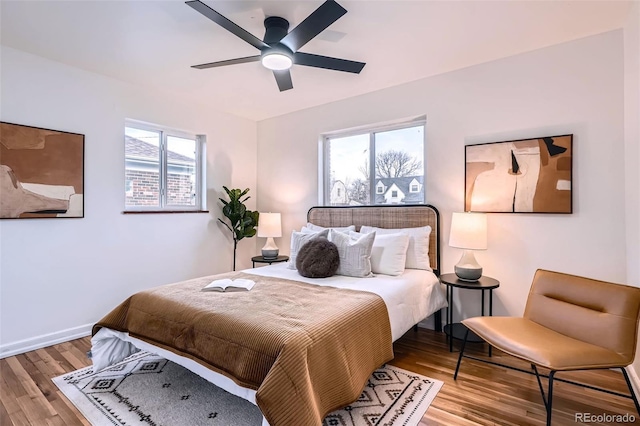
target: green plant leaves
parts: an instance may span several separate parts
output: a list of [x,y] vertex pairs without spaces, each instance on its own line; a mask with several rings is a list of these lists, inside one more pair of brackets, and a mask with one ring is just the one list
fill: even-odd
[[223,204],[222,210],[223,214],[230,221],[231,227],[220,219],[231,231],[236,242],[243,239],[255,236],[258,231],[254,228],[258,225],[259,212],[247,210],[244,204],[250,197],[248,196],[241,200],[249,191],[249,187],[244,190],[236,189],[229,189],[225,186],[222,186],[229,198],[229,202],[221,198],[219,199]]

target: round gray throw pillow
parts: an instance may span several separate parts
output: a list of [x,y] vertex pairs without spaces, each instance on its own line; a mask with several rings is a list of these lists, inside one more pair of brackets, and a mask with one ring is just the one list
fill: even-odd
[[337,246],[325,238],[315,238],[303,245],[297,254],[296,263],[296,267],[300,275],[310,278],[322,278],[329,277],[335,274],[338,268],[340,261]]

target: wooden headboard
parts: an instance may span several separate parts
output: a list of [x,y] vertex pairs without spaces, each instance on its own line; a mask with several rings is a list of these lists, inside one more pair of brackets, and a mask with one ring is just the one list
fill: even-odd
[[436,275],[440,273],[440,242],[439,211],[432,205],[392,205],[390,206],[317,206],[310,209],[307,214],[307,221],[314,224],[325,227],[338,227],[354,225],[358,231],[362,225],[384,228],[405,228],[431,226],[432,230],[430,237],[429,252],[430,264]]

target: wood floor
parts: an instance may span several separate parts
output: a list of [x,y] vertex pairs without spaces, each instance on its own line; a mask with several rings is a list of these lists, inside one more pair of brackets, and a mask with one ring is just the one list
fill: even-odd
[[[452,379],[457,359],[457,352],[450,353],[443,334],[428,330],[421,329],[417,332],[410,331],[395,343],[395,359],[391,364],[433,378],[443,380],[445,384],[421,421],[419,425],[496,425],[503,426],[544,425],[545,412],[535,377],[527,374],[470,360],[464,359],[457,382]],[[0,360],[0,425],[90,425],[49,379],[57,376],[90,365],[85,355],[91,345],[88,337]],[[575,413],[608,414],[630,414],[638,418],[632,400],[563,383],[554,386],[553,425],[576,425]],[[621,372],[605,371],[566,374],[558,373],[557,377],[580,381],[627,394],[627,388]],[[494,350],[493,360],[526,369],[528,365]],[[486,352],[484,345],[470,345],[470,354],[481,355]],[[614,424],[610,423],[589,423],[593,424]]]
[[[417,333],[410,331],[394,344],[395,359],[391,364],[445,382],[443,387],[423,418],[420,425],[496,425],[501,426],[546,425],[546,413],[535,376],[509,369],[463,358],[457,381],[452,380],[460,349],[454,342],[454,352],[450,353],[444,335],[430,330],[419,329]],[[553,425],[577,425],[575,413],[608,414],[632,414],[637,422],[627,424],[640,424],[639,416],[631,399],[555,381],[554,385],[553,410]],[[556,378],[571,380],[609,389],[627,395],[628,389],[621,371],[599,370],[568,373],[557,373]],[[492,361],[524,369],[531,368],[528,364],[494,349]],[[487,346],[483,344],[468,344],[465,353],[479,357],[487,358]],[[594,423],[590,425],[602,424],[610,425],[615,423]],[[543,384],[546,391],[547,381],[543,378]],[[548,373],[539,368],[540,373]]]

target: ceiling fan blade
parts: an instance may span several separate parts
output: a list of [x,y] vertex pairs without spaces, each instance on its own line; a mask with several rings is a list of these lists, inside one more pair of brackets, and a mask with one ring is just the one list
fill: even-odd
[[294,55],[294,63],[301,65],[321,68],[352,73],[360,73],[366,63],[318,55],[311,54],[300,52],[296,52]]
[[273,72],[280,91],[285,91],[293,88],[292,80],[291,77],[290,70],[274,70]]
[[283,38],[280,42],[286,46],[291,50],[295,52],[328,27],[348,11],[333,0],[328,0],[317,9]]
[[214,62],[197,65],[192,66],[192,68],[201,69],[205,69],[224,66],[244,63],[251,62],[255,62],[260,61],[261,57],[262,56],[258,55],[253,56],[233,59]]
[[198,0],[192,0],[190,1],[186,1],[186,4],[221,26],[246,42],[261,50],[269,46],[261,40],[256,37],[252,34],[245,30],[205,4]]

